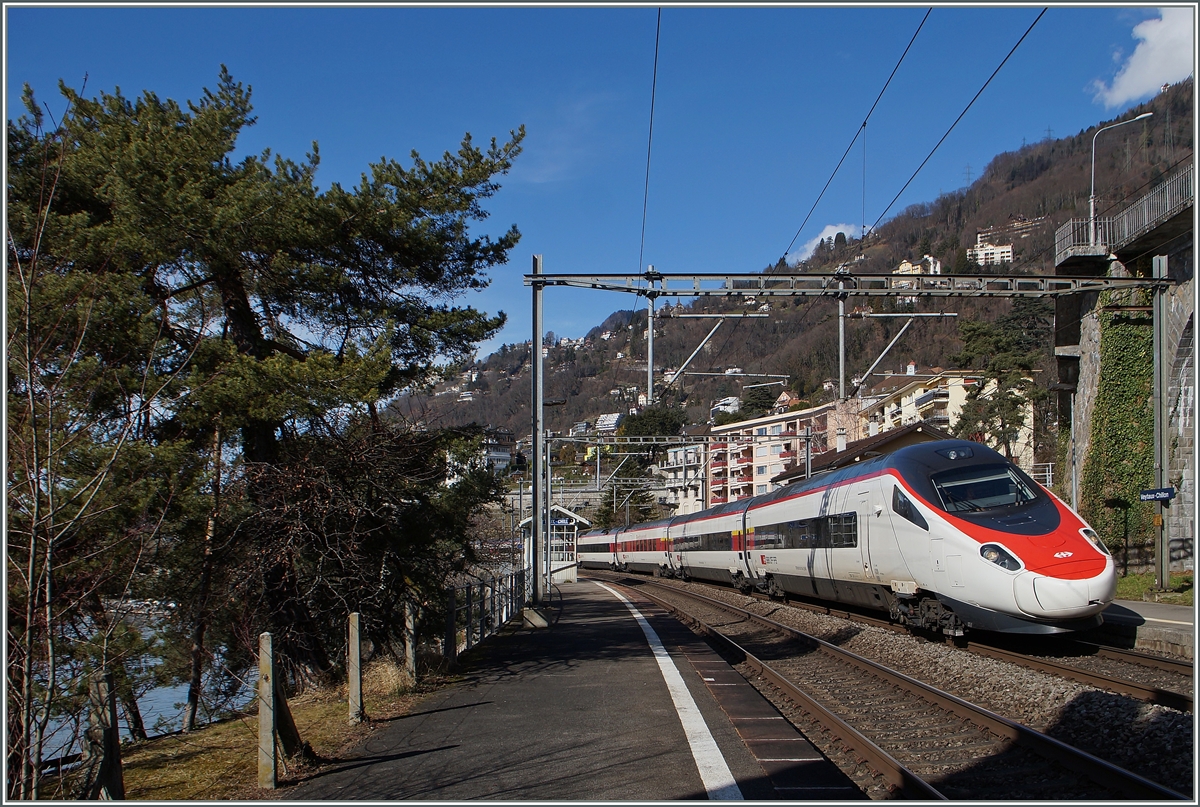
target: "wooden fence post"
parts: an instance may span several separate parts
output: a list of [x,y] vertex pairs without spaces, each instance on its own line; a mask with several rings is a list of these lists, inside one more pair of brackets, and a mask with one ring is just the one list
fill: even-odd
[[465,648],[469,650],[472,646],[471,638],[474,625],[473,610],[473,600],[474,584],[467,584],[465,588],[466,590],[466,606],[464,623],[465,631]]
[[89,746],[88,755],[94,760],[97,755],[100,759],[94,780],[89,784],[87,799],[125,800],[115,687],[112,674],[95,675],[91,680],[89,689],[90,711],[89,718],[90,726],[87,737]]
[[480,583],[479,610],[479,640],[481,644],[488,632],[490,617],[488,606],[491,600],[490,593],[490,588],[484,583]]
[[275,789],[277,782],[277,759],[275,743],[275,694],[272,637],[268,631],[259,636],[259,676],[258,685],[259,707],[258,756],[258,786],[264,789]]
[[360,614],[356,612],[349,614],[348,672],[349,704],[349,723],[354,724],[362,722],[363,716],[361,653],[360,622]]
[[405,598],[403,605],[404,609],[404,620],[405,624],[404,645],[405,671],[411,684],[415,686],[416,682],[416,606],[409,598]]
[[447,591],[446,614],[446,625],[443,652],[444,658],[452,664],[455,662],[457,654],[456,615],[456,596],[454,587],[448,587]]

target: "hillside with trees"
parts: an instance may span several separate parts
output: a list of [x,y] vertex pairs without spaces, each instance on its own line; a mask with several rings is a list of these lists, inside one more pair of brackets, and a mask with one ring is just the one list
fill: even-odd
[[[832,272],[843,263],[855,274],[892,273],[903,260],[918,261],[927,254],[941,261],[943,273],[1054,273],[1054,233],[1066,220],[1088,216],[1092,135],[1109,120],[1073,136],[1024,145],[1020,150],[997,155],[971,186],[907,208],[861,240],[848,233],[820,243],[811,257],[795,266],[779,261],[763,272]],[[837,305],[832,299],[774,298],[747,300],[714,297],[696,301],[678,311],[705,312],[764,311],[770,318],[726,322],[687,370],[719,374],[733,367],[748,373],[787,374],[789,388],[808,406],[832,399],[822,384],[838,374]],[[1051,338],[1053,304],[1012,302],[997,298],[925,299],[906,307],[889,298],[873,303],[875,311],[955,311],[958,319],[918,319],[876,371],[902,371],[911,360],[923,371],[933,367],[982,369],[986,354],[970,346],[986,336],[973,322],[1000,329],[986,338],[1012,341],[1025,329],[1037,337],[1018,339],[1021,362],[1035,373],[1043,442],[1038,453],[1053,460],[1054,412],[1048,407],[1044,389],[1055,380]],[[547,335],[545,398],[566,400],[566,405],[547,409],[548,428],[558,432],[607,412],[628,411],[645,391],[647,314],[643,300],[636,309],[618,310],[590,330],[580,345]],[[1155,117],[1104,136],[1097,145],[1096,167],[1105,184],[1097,188],[1099,216],[1141,195],[1190,158],[1193,152],[1193,82],[1187,79],[1121,116],[1123,120],[1151,110]],[[520,436],[530,433],[530,345],[506,345],[488,357],[464,364],[441,385],[398,399],[392,407],[424,422],[505,428]],[[687,375],[663,394],[663,401],[684,409],[688,423],[706,422],[713,400],[742,394],[742,386],[766,379]],[[659,300],[654,345],[656,369],[674,369],[683,363],[712,327],[712,321],[670,318],[672,307]],[[846,331],[847,376],[863,373],[902,327],[904,319],[848,319]],[[1023,224],[993,242],[1013,245],[1013,265],[979,266],[968,259],[980,231],[1000,229]]]

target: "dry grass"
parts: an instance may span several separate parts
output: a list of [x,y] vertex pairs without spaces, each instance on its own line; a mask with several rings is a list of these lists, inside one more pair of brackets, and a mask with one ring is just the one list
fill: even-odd
[[279,788],[273,791],[257,788],[257,715],[248,715],[188,733],[163,737],[123,750],[123,766],[126,795],[129,800],[257,800],[286,798],[288,786],[302,781],[328,765],[342,760],[383,721],[406,714],[440,684],[435,678],[413,689],[401,669],[392,664],[376,662],[364,669],[363,691],[368,720],[358,725],[349,724],[346,688],[307,694],[288,702],[301,739],[310,745],[318,759],[314,764],[281,760]]

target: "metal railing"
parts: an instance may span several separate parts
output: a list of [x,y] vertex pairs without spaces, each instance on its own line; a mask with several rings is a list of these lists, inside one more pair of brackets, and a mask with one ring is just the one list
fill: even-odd
[[915,400],[915,405],[919,410],[932,402],[939,400],[949,400],[949,391],[945,389],[936,389],[927,392],[919,396]]
[[1049,487],[1053,485],[1053,479],[1054,463],[1034,463],[1031,468],[1030,475],[1033,479],[1044,486]]
[[470,649],[495,633],[524,607],[528,599],[527,584],[532,579],[527,569],[522,569],[476,583],[468,583],[446,588],[446,621],[443,654],[447,660],[454,661],[459,653]]
[[1055,237],[1055,260],[1056,266],[1072,256],[1102,256],[1129,243],[1150,231],[1194,203],[1194,165],[1189,163],[1119,213],[1109,217],[1097,217],[1095,221],[1096,233],[1093,243],[1089,219],[1071,219],[1058,228]]
[[1143,235],[1192,204],[1194,199],[1194,167],[1190,163],[1181,170],[1169,177],[1129,207],[1113,217],[1113,228],[1111,246],[1119,248]]

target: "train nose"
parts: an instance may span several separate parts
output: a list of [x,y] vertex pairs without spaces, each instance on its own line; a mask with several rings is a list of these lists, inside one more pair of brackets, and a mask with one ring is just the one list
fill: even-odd
[[1018,608],[1025,613],[1036,617],[1066,619],[1088,616],[1099,612],[1111,602],[1115,583],[1106,582],[1106,575],[1088,579],[1070,580],[1051,577],[1025,571],[1014,579],[1014,591]]

